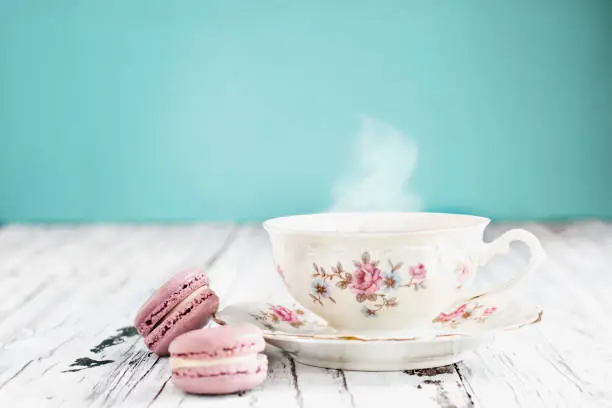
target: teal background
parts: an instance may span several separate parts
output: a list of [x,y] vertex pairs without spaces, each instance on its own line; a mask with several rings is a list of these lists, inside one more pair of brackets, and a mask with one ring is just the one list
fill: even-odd
[[305,1],[170,1],[136,0],[76,1],[0,0],[0,221],[257,220],[276,215],[323,210],[330,204],[332,182],[340,175],[359,126],[358,115],[364,113],[401,129],[419,143],[420,161],[411,186],[421,194],[427,210],[481,213],[499,219],[549,219],[612,215],[612,1]]

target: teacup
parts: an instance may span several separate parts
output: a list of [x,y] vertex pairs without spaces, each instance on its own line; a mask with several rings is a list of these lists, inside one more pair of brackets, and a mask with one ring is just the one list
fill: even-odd
[[[402,331],[415,328],[451,307],[479,296],[491,295],[509,289],[540,266],[546,257],[538,239],[530,232],[520,229],[509,230],[492,243],[483,243],[483,233],[490,220],[484,217],[457,214],[396,212],[392,213],[365,212],[361,213],[325,213],[290,216],[267,220],[263,225],[269,235],[277,268],[290,294],[306,308],[323,318],[336,329],[357,333]],[[478,268],[496,254],[507,252],[512,241],[522,241],[529,247],[531,255],[527,267],[510,280],[478,294],[467,292],[476,275]]]

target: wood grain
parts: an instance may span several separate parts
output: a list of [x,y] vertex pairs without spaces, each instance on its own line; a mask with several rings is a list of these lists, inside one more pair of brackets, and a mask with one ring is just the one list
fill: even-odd
[[[215,397],[190,396],[177,390],[169,380],[168,360],[151,354],[131,327],[133,316],[142,302],[173,272],[195,264],[207,267],[214,288],[221,297],[221,306],[250,299],[266,300],[282,287],[274,271],[267,237],[262,229],[251,225],[237,226],[231,224],[154,226],[116,225],[80,226],[37,226],[5,225],[0,232],[0,406],[93,406],[185,407],[206,405],[212,407],[373,407],[387,399],[402,405],[444,407],[612,407],[612,331],[607,323],[612,312],[612,298],[607,294],[612,286],[612,224],[596,221],[561,224],[492,225],[486,233],[490,240],[511,227],[524,227],[534,232],[542,241],[550,259],[547,264],[520,289],[525,298],[542,304],[546,312],[542,324],[505,334],[471,354],[462,363],[433,370],[384,373],[372,373],[329,370],[302,365],[272,346],[266,349],[271,364],[267,381],[255,390],[238,395]],[[516,252],[492,261],[478,279],[481,286],[504,279],[526,263],[524,247]]]

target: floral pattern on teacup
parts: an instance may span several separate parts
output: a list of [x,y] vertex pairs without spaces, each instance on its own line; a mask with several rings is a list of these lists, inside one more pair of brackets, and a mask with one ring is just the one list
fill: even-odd
[[350,290],[355,296],[356,302],[362,304],[361,312],[366,317],[376,317],[381,310],[398,306],[398,299],[390,294],[401,288],[411,288],[418,290],[426,288],[427,270],[426,266],[421,263],[408,267],[408,281],[404,284],[399,272],[403,265],[402,261],[396,264],[388,260],[389,267],[384,272],[379,261],[372,258],[368,252],[364,252],[359,261],[353,261],[354,272],[346,272],[341,262],[330,268],[330,273],[323,267],[313,263],[314,268],[311,297],[313,303],[323,306],[325,300],[335,304],[336,300],[331,295],[330,283],[335,282],[335,287],[341,290]]
[[433,323],[437,323],[454,329],[461,323],[464,321],[470,320],[478,322],[483,322],[497,310],[497,306],[485,306],[477,302],[470,304],[462,304],[449,313],[441,312],[437,317],[432,320]]
[[319,320],[307,315],[304,309],[296,305],[288,306],[277,304],[268,304],[267,309],[259,310],[255,313],[249,314],[258,321],[265,329],[277,331],[285,331],[290,328],[311,330],[316,329],[320,329],[325,326]]

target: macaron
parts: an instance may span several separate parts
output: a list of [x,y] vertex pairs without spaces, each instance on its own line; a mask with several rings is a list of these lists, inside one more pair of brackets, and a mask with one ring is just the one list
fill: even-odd
[[184,271],[174,276],[154,293],[142,306],[137,313],[135,320],[135,326],[137,330],[145,339],[145,344],[151,351],[160,356],[168,355],[168,348],[173,339],[184,333],[201,328],[207,324],[211,316],[216,312],[219,302],[217,295],[209,286],[209,280],[204,271],[198,268],[193,268]]
[[267,357],[259,352],[264,350],[265,344],[261,331],[254,325],[247,324],[243,325],[218,327],[193,331],[177,337],[170,345],[170,363],[172,370],[172,379],[176,387],[188,393],[205,394],[228,394],[248,390],[260,384],[266,379],[268,364]]

